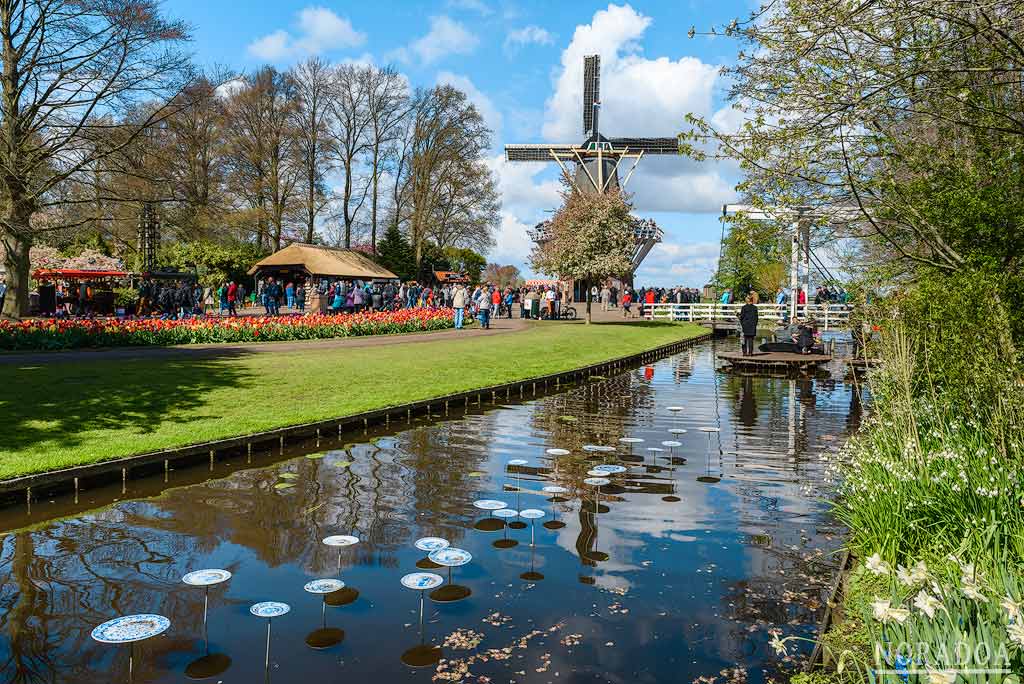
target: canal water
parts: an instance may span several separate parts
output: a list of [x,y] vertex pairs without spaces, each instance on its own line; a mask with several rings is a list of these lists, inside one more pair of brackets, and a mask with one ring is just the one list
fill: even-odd
[[[483,407],[447,420],[424,420],[351,444],[308,447],[284,460],[239,468],[220,478],[165,490],[154,496],[122,499],[85,512],[60,504],[4,512],[0,568],[0,682],[128,682],[129,647],[97,643],[89,635],[95,626],[118,615],[153,612],[170,618],[170,629],[133,647],[134,682],[171,683],[208,675],[212,682],[567,682],[764,682],[781,663],[768,646],[771,631],[813,637],[836,566],[843,531],[827,516],[825,454],[836,449],[860,421],[860,391],[839,370],[807,379],[744,377],[716,371],[714,353],[736,343],[715,340],[661,361],[530,401]],[[431,564],[413,541],[438,536],[473,555],[470,563],[452,570],[452,585],[433,600],[427,592],[420,629],[420,593],[399,583],[408,572],[449,573]],[[182,575],[201,568],[226,568],[233,577],[209,590],[208,643],[203,640],[204,590],[181,583]],[[478,499],[499,499],[514,509],[540,508],[546,515],[534,522],[509,517],[511,526],[472,505]],[[265,664],[267,621],[250,615],[250,606],[261,601],[284,601],[292,610],[272,621],[269,668]],[[583,482],[599,463],[627,466],[600,490]],[[302,587],[317,578],[340,578],[347,587],[322,599]],[[360,543],[339,550],[320,541],[331,535],[356,535]],[[568,490],[554,500],[541,489],[552,484]],[[583,450],[586,445],[613,446],[614,454]]]

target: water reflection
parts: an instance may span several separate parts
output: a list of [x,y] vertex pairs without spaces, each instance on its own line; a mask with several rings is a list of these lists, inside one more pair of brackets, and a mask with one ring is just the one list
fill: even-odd
[[[92,626],[121,613],[158,612],[171,618],[171,631],[138,647],[147,682],[170,683],[220,667],[224,681],[255,681],[263,676],[263,663],[251,656],[265,637],[261,621],[247,618],[248,605],[268,598],[291,603],[294,612],[275,621],[273,655],[281,681],[357,678],[430,680],[444,635],[463,628],[487,633],[481,646],[445,648],[445,661],[475,659],[469,669],[476,675],[513,678],[516,669],[545,667],[544,653],[564,672],[618,679],[690,681],[736,663],[749,667],[753,684],[761,682],[768,627],[808,632],[820,614],[820,593],[827,584],[839,533],[823,514],[820,452],[836,448],[860,420],[862,399],[849,384],[830,380],[742,377],[716,373],[710,343],[641,369],[586,383],[560,394],[436,423],[413,420],[404,431],[307,455],[141,500],[125,500],[86,514],[44,522],[10,510],[1,515],[8,533],[0,543],[0,681],[81,683],[126,680],[125,660],[87,639]],[[410,542],[420,536],[440,536],[474,554],[431,603],[439,624],[423,634],[396,579],[418,567],[434,568]],[[197,567],[224,567],[235,576],[209,610],[214,642],[204,644],[202,603],[178,584],[184,572]],[[504,497],[514,509],[539,508],[549,515],[535,530],[535,545],[493,516],[480,517],[473,500]],[[340,577],[347,586],[314,606],[301,587],[314,577]],[[591,468],[607,462],[630,468],[597,493],[584,482]],[[312,652],[307,641],[314,626],[345,632],[323,657]],[[485,650],[534,633],[510,659],[488,657]],[[361,542],[340,554],[320,541],[337,533],[356,535]],[[230,658],[198,670],[189,665],[208,652]],[[614,453],[583,452],[584,444],[615,445]],[[491,545],[502,538],[520,543],[500,551]],[[501,627],[483,620],[499,612]],[[619,443],[622,437],[644,439],[643,443]]]

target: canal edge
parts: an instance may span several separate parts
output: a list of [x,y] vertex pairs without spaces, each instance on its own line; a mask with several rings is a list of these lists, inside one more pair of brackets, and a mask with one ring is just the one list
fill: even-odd
[[[370,425],[389,425],[393,416],[410,419],[414,413],[422,413],[427,417],[445,415],[453,402],[461,402],[465,407],[482,405],[486,397],[495,404],[499,392],[508,400],[515,390],[518,399],[536,395],[538,390],[558,389],[562,382],[569,383],[588,379],[595,375],[657,360],[714,338],[713,331],[662,345],[637,353],[547,375],[537,376],[363,412],[238,436],[118,458],[106,461],[17,477],[0,482],[0,494],[5,500],[0,506],[12,505],[19,497],[30,505],[34,497],[34,490],[78,490],[79,480],[121,473],[122,481],[128,481],[131,469],[162,464],[165,471],[173,464],[186,459],[194,459],[208,455],[211,465],[217,460],[218,454],[244,448],[251,454],[254,445],[264,445],[275,442],[282,448],[290,440],[332,434],[340,435],[355,427],[364,428]],[[430,412],[435,406],[439,412]]]

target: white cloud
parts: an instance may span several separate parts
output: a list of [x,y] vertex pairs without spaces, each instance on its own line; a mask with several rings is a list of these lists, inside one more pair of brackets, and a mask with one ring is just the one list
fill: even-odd
[[422,65],[429,65],[448,55],[466,55],[472,53],[479,44],[479,38],[471,32],[461,23],[445,15],[430,17],[430,29],[427,34],[393,53],[394,57],[407,64],[417,61]]
[[555,36],[544,28],[534,25],[530,25],[522,28],[509,31],[504,42],[504,47],[507,52],[513,52],[522,47],[530,44],[547,45],[554,44]]
[[464,10],[476,12],[483,16],[488,16],[493,13],[493,9],[481,0],[447,0],[446,5],[447,7],[458,10]]
[[280,29],[264,36],[250,43],[247,49],[250,55],[268,61],[278,61],[308,55],[314,55],[329,51],[357,47],[366,42],[366,34],[355,30],[350,21],[327,8],[319,6],[307,6],[298,13],[296,24],[296,34]]
[[468,77],[443,70],[437,76],[436,81],[437,85],[450,85],[466,93],[469,100],[475,106],[494,135],[494,139],[500,139],[503,122],[503,115],[494,104],[490,98],[479,90]]
[[545,170],[544,165],[522,164],[509,164],[502,154],[484,160],[496,177],[502,201],[501,224],[496,239],[496,247],[488,254],[491,261],[514,264],[529,273],[528,258],[533,245],[526,231],[548,217],[547,211],[556,208],[561,202],[559,182],[553,179],[537,179]]
[[637,285],[702,287],[717,268],[720,246],[719,242],[680,243],[668,241],[656,245],[638,270],[636,277]]

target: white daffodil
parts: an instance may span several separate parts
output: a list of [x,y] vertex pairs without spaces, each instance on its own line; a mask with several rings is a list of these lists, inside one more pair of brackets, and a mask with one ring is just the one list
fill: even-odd
[[987,600],[985,596],[981,591],[978,585],[969,576],[965,575],[962,579],[963,588],[962,589],[963,593],[966,597],[975,601],[983,601]]
[[1020,622],[1016,622],[1008,625],[1007,630],[1010,639],[1020,646],[1024,648],[1024,625]]
[[923,561],[920,561],[911,568],[904,568],[901,564],[897,569],[897,576],[900,582],[906,586],[911,587],[924,582],[928,579],[927,567]]
[[904,623],[910,614],[909,610],[901,608],[895,608],[891,606],[891,601],[886,600],[877,599],[871,603],[875,619],[881,622],[888,622],[894,620],[900,623]]
[[779,639],[778,634],[772,634],[769,644],[776,654],[780,656],[787,656],[788,654],[784,640]]
[[921,590],[914,599],[913,605],[926,614],[929,618],[933,618],[937,609],[943,607],[942,602],[935,597],[927,593],[925,590]]
[[881,559],[880,554],[876,553],[867,559],[865,566],[869,571],[876,575],[888,574],[890,569],[887,563]]
[[889,608],[887,615],[888,619],[884,621],[894,620],[899,623],[903,623],[910,617],[910,612],[908,609],[898,608]]
[[1022,618],[1022,609],[1024,609],[1024,605],[1020,602],[1015,602],[1010,596],[1006,596],[1000,604],[1006,611],[1009,619],[1012,622],[1020,622]]
[[952,684],[956,680],[957,674],[955,671],[949,670],[934,670],[930,668],[927,671],[929,684]]

